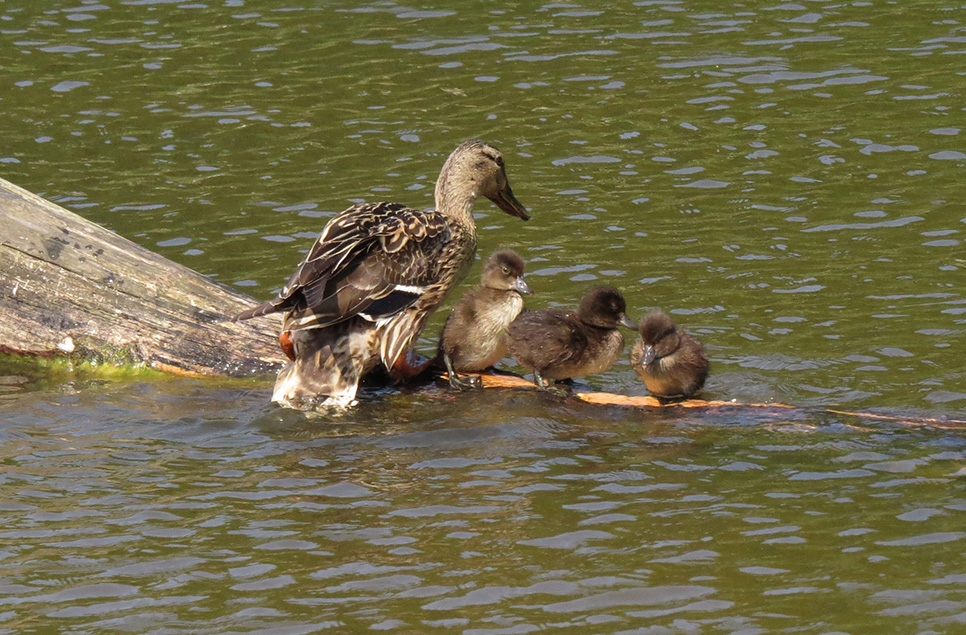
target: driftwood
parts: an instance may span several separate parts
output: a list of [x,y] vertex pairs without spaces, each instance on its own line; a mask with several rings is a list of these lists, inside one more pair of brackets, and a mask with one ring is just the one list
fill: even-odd
[[[277,314],[238,323],[228,320],[258,301],[171,261],[0,178],[0,353],[38,357],[61,357],[120,365],[143,365],[166,372],[229,377],[263,377],[269,381],[286,360],[276,341],[281,322]],[[666,403],[649,396],[628,396],[599,392],[575,392],[573,397],[589,404],[643,408],[755,408],[787,413],[794,406],[696,400]],[[888,421],[903,425],[962,429],[966,420],[902,417],[827,409],[823,412],[872,421]],[[532,382],[510,375],[482,375],[484,388],[534,389]]]
[[278,317],[231,323],[227,318],[257,303],[253,299],[144,248],[0,178],[0,352],[24,356],[54,357],[67,356],[88,361],[102,361],[119,365],[142,364],[159,370],[192,374],[241,377],[258,375],[273,376],[285,359],[277,343]]

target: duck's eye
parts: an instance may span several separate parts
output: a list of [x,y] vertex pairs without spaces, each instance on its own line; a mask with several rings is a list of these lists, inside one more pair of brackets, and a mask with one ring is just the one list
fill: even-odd
[[503,167],[504,165],[504,160],[502,156],[497,156],[496,158],[496,162],[498,166]]

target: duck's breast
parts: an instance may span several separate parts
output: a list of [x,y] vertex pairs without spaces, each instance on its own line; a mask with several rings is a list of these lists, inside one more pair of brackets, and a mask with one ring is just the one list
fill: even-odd
[[603,372],[612,367],[624,352],[624,340],[623,335],[618,329],[610,329],[596,337],[588,338],[588,344],[584,360],[584,374],[588,375]]
[[495,364],[507,354],[508,327],[523,309],[523,299],[517,293],[500,293],[496,294],[484,294],[477,305],[476,320],[467,327],[466,339],[470,345],[463,348],[464,355],[461,363],[468,369],[482,370]]

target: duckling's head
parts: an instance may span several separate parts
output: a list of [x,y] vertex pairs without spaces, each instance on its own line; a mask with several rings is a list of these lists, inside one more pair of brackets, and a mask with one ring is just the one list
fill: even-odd
[[607,286],[598,286],[591,289],[586,293],[581,302],[578,311],[578,317],[583,323],[603,328],[616,328],[621,325],[631,328],[636,328],[636,324],[626,316],[626,301],[617,289]]
[[659,309],[650,312],[640,321],[639,330],[644,345],[639,364],[646,367],[659,357],[668,355],[677,350],[680,343],[676,327],[668,315]]
[[525,264],[522,258],[514,251],[510,249],[502,249],[493,253],[486,261],[482,277],[483,286],[504,291],[513,290],[522,295],[530,295],[532,291],[523,278]]
[[471,205],[472,199],[481,195],[487,197],[501,209],[508,214],[525,220],[529,220],[529,214],[524,206],[515,198],[507,178],[503,155],[499,150],[483,141],[473,139],[465,141],[451,153],[443,167],[436,188],[436,200],[438,208],[443,206],[448,197],[466,197]]
[[643,340],[646,345],[652,346],[676,333],[676,327],[668,315],[659,309],[649,312],[640,322],[639,327],[639,331]]

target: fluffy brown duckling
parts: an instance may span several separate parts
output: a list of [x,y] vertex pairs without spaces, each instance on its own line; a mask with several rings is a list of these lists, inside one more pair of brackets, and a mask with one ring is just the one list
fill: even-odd
[[641,337],[632,348],[630,359],[632,366],[651,394],[660,398],[689,398],[703,386],[709,372],[709,361],[700,342],[684,331],[677,328],[667,314],[659,309],[647,314],[640,322],[639,329]]
[[599,286],[591,289],[584,296],[577,311],[571,312],[559,309],[548,309],[521,313],[510,326],[508,349],[521,365],[533,371],[535,384],[542,389],[551,390],[551,382],[603,372],[615,363],[623,352],[624,338],[618,328],[619,324],[633,329],[637,325],[626,316],[626,303],[620,292],[612,287]]
[[507,354],[508,327],[524,308],[523,295],[530,295],[532,291],[523,278],[525,263],[517,253],[509,249],[502,249],[493,253],[485,263],[480,285],[473,288],[461,298],[444,324],[438,348],[437,361],[445,364],[450,384],[454,389],[476,388],[482,386],[478,376],[461,377],[458,373],[479,373],[494,365]]

